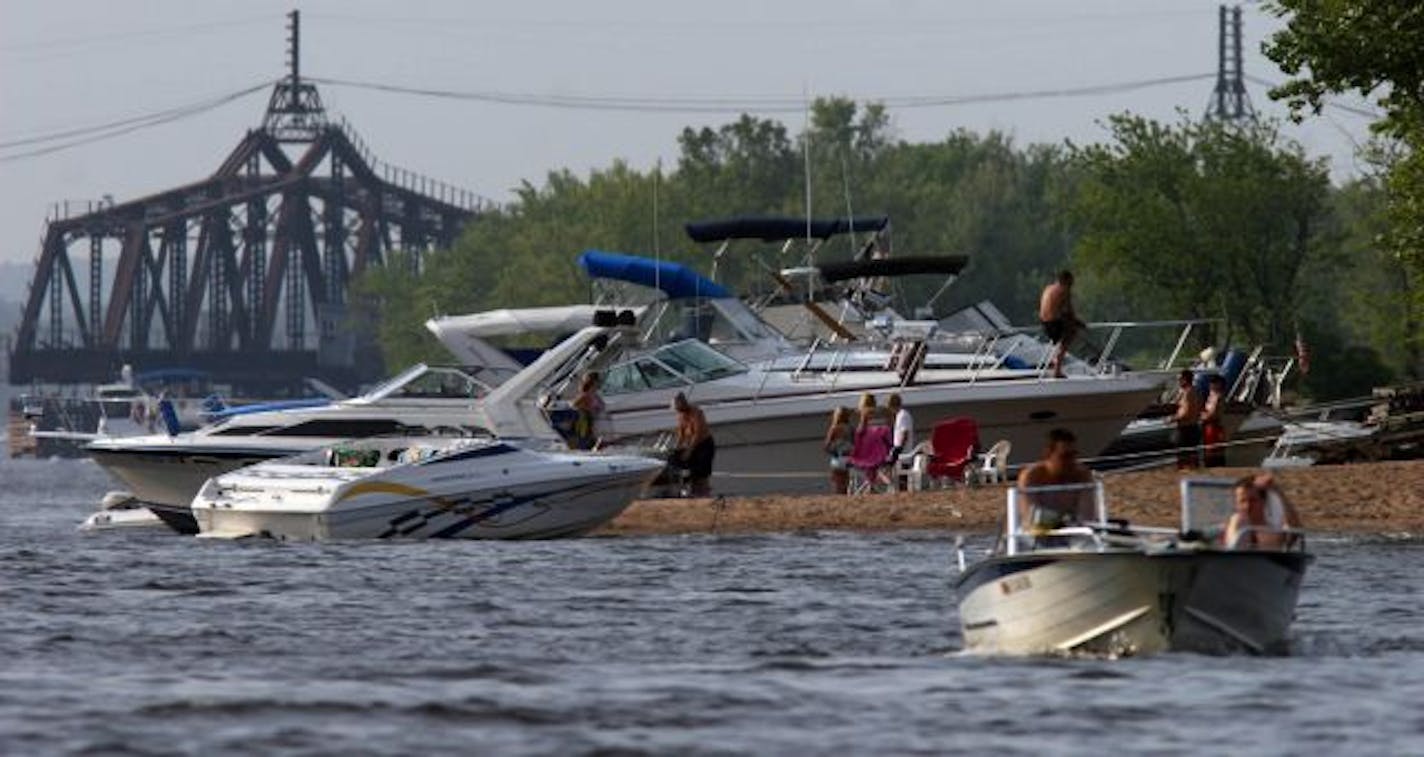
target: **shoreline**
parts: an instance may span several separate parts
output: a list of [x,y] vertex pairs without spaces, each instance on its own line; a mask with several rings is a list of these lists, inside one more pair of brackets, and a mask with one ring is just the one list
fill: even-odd
[[[595,532],[598,536],[781,533],[805,530],[994,532],[1004,512],[1006,484],[992,484],[969,489],[962,487],[922,492],[856,496],[836,495],[778,495],[700,499],[662,499],[637,501],[611,523]],[[1376,534],[1424,533],[1424,459],[1288,469],[1272,472],[1298,509],[1307,531]],[[1104,475],[1110,515],[1145,525],[1175,525],[1179,519],[1178,480],[1185,475],[1233,478],[1260,471],[1255,468],[1220,468],[1183,474],[1169,469]]]

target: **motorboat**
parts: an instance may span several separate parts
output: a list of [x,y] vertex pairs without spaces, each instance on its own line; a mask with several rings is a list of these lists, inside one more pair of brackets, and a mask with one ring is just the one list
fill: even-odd
[[[263,461],[286,457],[350,439],[440,433],[456,435],[497,433],[505,436],[558,439],[556,433],[525,407],[543,382],[617,354],[622,348],[612,325],[587,327],[496,387],[484,381],[485,368],[417,364],[359,397],[316,407],[283,408],[233,415],[193,432],[94,441],[86,448],[95,460],[171,526],[182,533],[196,533],[189,505],[207,479]],[[485,405],[492,400],[499,409],[491,416]]]
[[[1302,532],[1286,531],[1286,549],[1235,548],[1221,543],[1221,532],[1233,508],[1233,480],[1188,477],[1180,482],[1181,523],[1173,528],[1142,527],[1109,517],[1102,483],[1009,490],[1004,530],[988,557],[967,566],[961,546],[956,586],[965,649],[972,653],[1003,655],[1078,654],[1117,656],[1173,651],[1274,653],[1285,650],[1305,570],[1312,561]],[[1048,497],[1092,513],[1092,517],[1051,527],[1030,526],[1025,511]]]
[[87,517],[78,528],[82,531],[94,531],[127,530],[135,528],[166,528],[164,522],[129,492],[108,492],[101,500],[99,509]]
[[[1041,350],[1045,345],[1021,334],[992,335],[964,348],[917,352],[921,359],[900,360],[892,348],[852,341],[798,345],[764,322],[752,308],[727,289],[680,264],[591,249],[578,258],[589,277],[656,289],[662,296],[645,306],[637,323],[644,348],[613,363],[604,374],[602,389],[608,412],[600,427],[607,440],[651,446],[675,424],[669,403],[680,392],[704,411],[718,443],[713,483],[720,494],[752,494],[820,491],[824,486],[826,462],[821,445],[829,417],[836,407],[854,407],[862,394],[899,393],[916,420],[918,433],[927,435],[937,420],[950,415],[969,415],[978,421],[983,439],[1010,441],[1017,463],[1029,460],[1050,428],[1072,428],[1084,450],[1095,454],[1120,434],[1124,427],[1158,396],[1168,372],[1102,370],[1079,362],[1066,379],[1052,379],[1038,363],[1024,359],[1020,345],[1028,343]],[[457,317],[427,321],[427,327],[460,359],[476,359],[478,335]],[[571,399],[572,386],[549,396],[551,410]]]
[[455,439],[426,437],[360,440],[255,465],[215,477],[206,483],[191,504],[201,537],[216,538],[267,537],[284,540],[375,539],[401,538],[540,539],[582,535],[610,521],[625,509],[663,468],[662,461],[640,456],[543,451],[493,438]]
[[[1205,402],[1211,379],[1220,376],[1226,384],[1224,408],[1221,416],[1222,430],[1228,442],[1220,452],[1226,464],[1253,465],[1260,460],[1260,447],[1269,445],[1280,429],[1265,434],[1246,426],[1249,419],[1262,408],[1278,406],[1283,384],[1294,365],[1294,358],[1276,358],[1265,356],[1263,347],[1247,351],[1229,348],[1219,352],[1213,348],[1203,350],[1198,360],[1185,368],[1193,373],[1192,389]],[[1097,459],[1089,462],[1098,470],[1154,467],[1174,462],[1178,453],[1177,426],[1173,419],[1182,390],[1175,385],[1164,390],[1158,402],[1143,411]]]
[[87,452],[130,491],[181,532],[191,533],[193,528],[187,508],[193,496],[208,478],[261,461],[287,456],[347,439],[469,425],[478,400],[492,388],[477,379],[478,372],[457,367],[417,364],[357,398],[314,406],[277,406],[221,415],[211,424],[193,431],[95,439],[86,446]]

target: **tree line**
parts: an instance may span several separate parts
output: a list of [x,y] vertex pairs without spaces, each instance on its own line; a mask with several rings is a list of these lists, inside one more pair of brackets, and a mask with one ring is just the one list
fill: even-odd
[[[1333,186],[1325,160],[1312,158],[1268,121],[1229,123],[1180,118],[1167,124],[1127,113],[1109,117],[1100,143],[1018,145],[1007,135],[954,130],[937,142],[899,140],[884,108],[831,97],[814,102],[807,127],[796,134],[784,122],[745,115],[721,126],[683,129],[675,165],[640,171],[619,160],[584,177],[563,169],[517,189],[513,200],[472,222],[453,247],[414,260],[397,255],[359,282],[360,299],[373,315],[388,366],[443,355],[421,326],[430,315],[588,301],[589,285],[575,266],[576,253],[589,248],[653,255],[709,271],[712,256],[682,235],[683,222],[736,215],[805,215],[808,172],[812,210],[817,216],[889,214],[895,254],[968,254],[972,262],[954,286],[934,303],[938,315],[988,298],[1020,325],[1034,323],[1039,289],[1062,267],[1077,273],[1079,308],[1090,320],[1219,318],[1216,343],[1264,344],[1277,355],[1292,350],[1299,335],[1311,346],[1311,371],[1300,387],[1313,398],[1352,396],[1393,379],[1424,377],[1418,330],[1420,272],[1383,240],[1394,211],[1386,179],[1372,174]],[[766,291],[771,283],[752,254],[730,254],[719,263],[718,279],[743,292]],[[941,282],[909,279],[899,293],[906,311],[931,297]],[[847,259],[857,241],[847,239],[825,247],[822,259]],[[762,261],[789,266],[770,245],[759,245]]]

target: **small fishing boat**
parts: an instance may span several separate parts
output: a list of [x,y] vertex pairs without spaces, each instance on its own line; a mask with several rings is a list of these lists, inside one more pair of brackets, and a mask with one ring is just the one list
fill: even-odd
[[[1009,490],[1005,529],[988,558],[967,567],[960,547],[959,612],[965,648],[972,653],[1015,655],[1053,654],[1132,655],[1172,651],[1270,653],[1284,651],[1306,567],[1312,560],[1300,531],[1279,531],[1287,545],[1285,549],[1231,548],[1220,543],[1220,535],[1233,507],[1233,481],[1192,477],[1181,482],[1181,524],[1172,528],[1140,527],[1109,518],[1102,483]],[[1040,497],[1086,497],[1094,519],[1055,528],[1025,527],[1027,506]]]
[[636,455],[552,452],[491,438],[404,437],[356,441],[248,467],[210,479],[190,505],[201,536],[213,538],[266,537],[290,540],[406,538],[540,539],[580,535],[603,525],[623,511],[664,466],[661,461]]

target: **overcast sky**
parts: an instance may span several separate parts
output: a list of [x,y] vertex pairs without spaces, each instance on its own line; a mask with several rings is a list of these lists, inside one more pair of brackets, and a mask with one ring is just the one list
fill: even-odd
[[[541,94],[748,99],[838,94],[861,99],[1038,91],[1215,72],[1218,3],[1192,0],[1008,0],[1004,2],[824,0],[725,0],[697,4],[658,0],[589,3],[574,0],[377,2],[370,0],[309,0],[301,4],[303,74],[431,88]],[[285,14],[294,4],[261,0],[62,0],[0,0],[0,143],[152,113],[233,92],[284,74]],[[503,201],[521,180],[539,181],[546,171],[565,166],[582,172],[622,157],[641,167],[676,156],[676,133],[687,124],[721,124],[735,115],[604,112],[441,100],[323,85],[328,110],[348,117],[382,159]],[[265,90],[201,115],[44,156],[0,162],[0,261],[32,259],[50,203],[112,195],[119,201],[206,177],[264,112]],[[1124,109],[1170,120],[1179,106],[1197,114],[1205,107],[1212,82],[1196,81],[1116,94],[891,111],[899,137],[914,141],[934,140],[957,128],[1009,131],[1019,142],[1101,139],[1101,118]],[[1353,142],[1366,138],[1366,120],[1339,112],[1286,130],[1315,154],[1329,156],[1338,178],[1354,172]],[[1247,72],[1274,81],[1282,76],[1259,52],[1259,43],[1278,23],[1250,4],[1245,11]],[[1254,85],[1251,100],[1267,113],[1284,114]],[[777,116],[799,129],[800,114]]]

